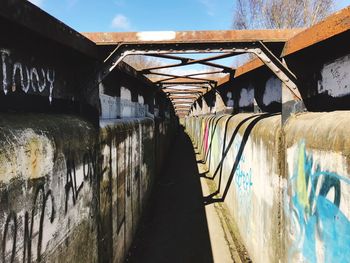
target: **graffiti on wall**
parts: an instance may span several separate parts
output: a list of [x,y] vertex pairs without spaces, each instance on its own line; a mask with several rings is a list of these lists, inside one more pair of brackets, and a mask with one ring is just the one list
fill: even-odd
[[0,62],[1,67],[2,89],[5,95],[11,92],[16,92],[17,90],[21,90],[25,93],[42,93],[47,90],[49,94],[49,101],[52,102],[52,96],[54,87],[55,77],[55,70],[42,67],[33,67],[26,65],[19,61],[12,61],[10,51],[2,49],[0,49],[1,63]]
[[251,190],[252,184],[253,186],[252,177],[252,171],[251,166],[246,160],[246,156],[242,153],[241,157],[236,155],[239,153],[240,146],[243,140],[239,139],[234,141],[234,146],[233,144],[235,154],[237,157],[235,158],[239,158],[239,162],[237,168],[235,172],[235,182],[236,186],[240,193],[245,193]]
[[[58,211],[62,210],[59,206],[60,200],[56,200],[55,195],[46,182],[43,182],[34,188],[33,200],[28,210],[16,212],[11,210],[5,214],[4,225],[0,227],[2,230],[0,233],[1,246],[0,253],[1,262],[33,262],[33,260],[41,261],[43,252],[48,244],[50,238],[54,236],[58,226],[57,223]],[[83,164],[81,168],[77,169],[75,164],[75,160],[71,154],[67,154],[66,167],[66,182],[64,186],[65,193],[64,211],[66,216],[68,209],[69,199],[74,206],[78,200],[79,194],[86,183],[92,184],[93,177],[97,174],[98,165],[96,151],[88,150],[83,156]],[[31,192],[31,190],[26,191]]]
[[[2,262],[15,262],[17,247],[19,240],[23,240],[23,252],[22,256],[23,262],[32,262],[33,248],[36,253],[36,259],[40,262],[43,243],[43,237],[44,225],[49,222],[52,224],[55,219],[55,208],[54,197],[50,189],[46,190],[44,185],[39,185],[36,190],[31,211],[26,211],[23,216],[17,215],[14,211],[10,211],[7,217],[4,227],[2,240],[1,255]],[[25,229],[22,232],[23,237],[19,239],[19,226],[21,226]],[[34,244],[36,244],[35,249]]]
[[205,155],[206,155],[208,151],[208,148],[209,144],[208,146],[209,132],[209,122],[205,123],[204,141],[204,151]]
[[319,164],[315,163],[311,154],[307,153],[305,149],[305,142],[299,143],[294,165],[294,172],[288,183],[291,190],[290,205],[286,212],[291,211],[289,217],[292,221],[291,226],[291,233],[295,236],[289,257],[292,262],[297,254],[301,256],[305,262],[348,262],[350,258],[350,223],[349,219],[340,209],[340,205],[342,201],[342,194],[341,189],[345,186],[350,184],[349,179],[335,172],[321,169]]

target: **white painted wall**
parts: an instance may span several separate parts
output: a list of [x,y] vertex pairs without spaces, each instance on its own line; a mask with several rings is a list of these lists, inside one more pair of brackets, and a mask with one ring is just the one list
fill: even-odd
[[321,72],[322,78],[318,83],[318,93],[327,93],[333,97],[342,97],[350,94],[350,55],[347,55],[341,58],[340,58],[329,64],[325,64]]
[[270,105],[273,102],[281,102],[282,94],[282,83],[277,77],[273,76],[267,80],[263,97],[263,104],[266,106]]

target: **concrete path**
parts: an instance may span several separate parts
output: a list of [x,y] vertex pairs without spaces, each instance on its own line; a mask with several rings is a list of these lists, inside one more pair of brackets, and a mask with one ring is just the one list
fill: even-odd
[[156,181],[149,206],[141,224],[135,241],[126,262],[145,263],[197,263],[216,262],[220,263],[231,262],[241,262],[230,234],[232,234],[226,224],[221,212],[221,207],[216,204],[204,206],[203,197],[211,193],[205,181],[200,178],[194,151],[190,139],[182,132],[176,139],[162,175]]

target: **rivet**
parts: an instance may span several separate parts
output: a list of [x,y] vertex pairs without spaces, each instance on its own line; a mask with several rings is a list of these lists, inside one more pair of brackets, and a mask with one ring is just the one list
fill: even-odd
[[275,72],[278,73],[281,71],[278,69],[277,68]]

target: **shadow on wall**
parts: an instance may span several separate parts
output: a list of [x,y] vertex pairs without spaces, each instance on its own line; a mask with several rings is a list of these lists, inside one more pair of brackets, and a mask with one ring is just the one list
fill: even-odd
[[127,261],[136,263],[141,262],[145,263],[150,262],[154,263],[161,262],[175,263],[182,262],[194,262],[213,263],[213,257],[205,209],[202,200],[202,189],[201,189],[199,173],[191,141],[187,135],[182,131],[172,146],[172,152],[167,157],[167,164],[161,175],[157,179],[152,197],[149,203],[150,205],[144,218],[141,220],[142,224],[135,243]]
[[[208,146],[208,139],[206,135],[203,139],[202,148],[200,152],[202,152],[204,146],[205,151],[205,156],[204,160],[200,161],[202,163],[207,163],[207,161],[208,161],[212,151],[211,152],[213,142],[213,138],[215,134],[216,129],[219,122],[224,117],[224,115],[220,117],[216,120],[216,116],[212,117],[208,123],[207,122],[205,134],[207,135],[209,134],[209,130],[211,129],[210,138],[210,142]],[[216,123],[212,129],[211,126],[214,122]],[[210,161],[209,163],[208,172],[210,169]]]
[[[218,189],[214,192],[208,196],[204,197],[204,204],[206,205],[211,204],[217,202],[222,202],[224,201],[229,190],[236,171],[238,167],[246,144],[250,134],[255,125],[260,121],[266,118],[268,118],[279,114],[272,114],[268,113],[257,116],[251,116],[245,119],[238,124],[232,134],[227,147],[226,146],[228,125],[230,120],[233,116],[231,116],[226,120],[221,159],[213,175],[210,177],[204,174],[202,176],[209,179],[214,180],[219,173],[219,178]],[[240,128],[249,120],[251,120],[244,132],[241,143],[238,147],[238,151],[236,155],[235,159],[233,163],[232,169],[229,175],[229,178],[225,187],[221,198],[215,198],[213,197],[220,193],[221,187],[221,183],[223,168],[223,164],[228,153],[238,133]],[[210,145],[212,144],[212,140],[210,143]],[[212,135],[211,140],[213,139]]]

